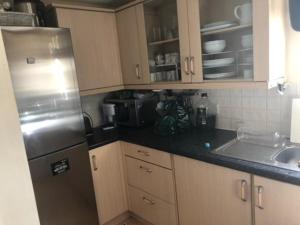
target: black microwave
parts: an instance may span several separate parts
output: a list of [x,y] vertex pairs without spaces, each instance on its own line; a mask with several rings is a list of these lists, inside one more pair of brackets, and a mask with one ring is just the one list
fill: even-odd
[[150,97],[152,98],[138,99],[109,99],[105,100],[105,103],[108,103],[115,104],[116,115],[115,117],[117,125],[131,127],[140,127],[152,125],[155,123],[156,117],[156,107],[158,102],[158,98],[156,97]]

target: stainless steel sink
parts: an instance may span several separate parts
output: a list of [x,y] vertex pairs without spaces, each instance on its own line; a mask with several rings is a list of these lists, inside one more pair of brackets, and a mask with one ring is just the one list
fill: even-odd
[[287,164],[293,167],[295,167],[300,168],[300,147],[287,147],[287,148],[283,150],[276,155],[275,154],[274,160],[280,163]]
[[223,155],[229,157],[236,158],[248,161],[256,162],[273,166],[287,169],[296,171],[300,171],[300,146],[293,146],[290,144],[285,147],[279,147],[275,148],[275,147],[266,146],[259,144],[243,142],[238,140],[234,140],[219,148],[211,152],[216,154]]

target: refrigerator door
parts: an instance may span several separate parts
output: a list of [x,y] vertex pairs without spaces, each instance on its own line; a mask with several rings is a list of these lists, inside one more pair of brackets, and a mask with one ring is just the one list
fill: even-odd
[[31,173],[35,195],[40,219],[41,225],[98,225],[98,219],[97,210],[93,186],[91,170],[89,159],[87,144],[82,144],[71,148],[29,161],[29,165]]
[[21,126],[25,142],[28,158],[30,159],[38,157],[81,143],[85,141],[84,132],[84,125],[77,81],[70,33],[68,29],[46,28],[31,28],[10,27],[6,28],[1,28],[1,34],[3,38],[16,99],[20,117]]

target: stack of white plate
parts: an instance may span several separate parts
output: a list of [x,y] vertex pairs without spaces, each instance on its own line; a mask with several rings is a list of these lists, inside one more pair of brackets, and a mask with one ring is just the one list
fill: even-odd
[[231,21],[220,21],[212,23],[211,23],[204,25],[202,29],[201,28],[201,32],[205,32],[214,30],[226,28],[234,26],[238,25],[236,24],[238,23]]
[[233,64],[234,62],[234,58],[225,58],[221,59],[217,59],[209,60],[204,60],[203,63],[204,67],[207,68],[213,68],[229,66]]

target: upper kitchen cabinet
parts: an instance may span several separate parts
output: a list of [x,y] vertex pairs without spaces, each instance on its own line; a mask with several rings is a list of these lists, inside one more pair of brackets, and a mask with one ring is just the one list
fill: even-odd
[[149,73],[147,55],[147,46],[146,39],[144,18],[143,11],[143,4],[139,4],[134,6],[129,7],[117,12],[117,23],[119,39],[121,60],[122,60],[122,68],[124,84],[145,84],[149,83]]
[[285,76],[285,17],[286,10],[284,1],[278,0],[265,1],[257,0],[178,0],[179,24],[179,33],[181,49],[182,79],[185,82],[189,82],[214,81],[218,82],[229,81],[255,81],[270,82],[276,80]]
[[144,15],[148,52],[149,67],[150,73],[150,78],[151,82],[164,82],[181,81],[180,51],[179,38],[178,24],[177,5],[177,0],[149,0],[144,2]]
[[110,88],[122,86],[122,78],[120,57],[116,21],[116,17],[114,13],[109,12],[91,11],[78,9],[56,8],[56,11],[59,27],[70,28],[71,32],[78,80],[80,91],[84,93],[84,92],[106,88]]

